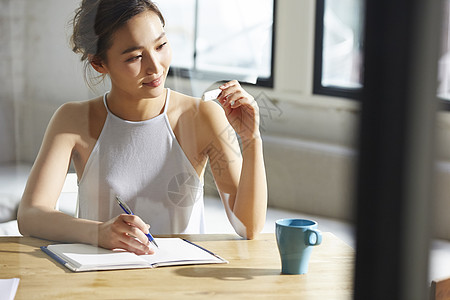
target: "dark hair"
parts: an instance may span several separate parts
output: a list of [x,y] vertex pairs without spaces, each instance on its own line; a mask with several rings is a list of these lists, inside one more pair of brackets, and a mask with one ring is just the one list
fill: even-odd
[[[159,8],[151,0],[82,0],[79,8],[75,11],[75,15],[72,23],[73,27],[73,34],[71,38],[71,44],[73,52],[81,54],[81,59],[84,63],[84,75],[87,83],[91,88],[92,76],[86,76],[90,70],[89,66],[92,59],[106,60],[106,52],[111,46],[113,34],[133,17],[145,11],[153,11],[159,18],[164,27],[165,21]],[[104,75],[96,76],[98,80],[95,84],[102,80]]]

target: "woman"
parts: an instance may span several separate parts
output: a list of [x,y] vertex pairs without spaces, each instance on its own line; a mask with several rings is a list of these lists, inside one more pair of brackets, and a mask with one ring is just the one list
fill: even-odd
[[[223,84],[218,99],[221,106],[214,102],[206,102],[166,89],[165,83],[172,56],[170,45],[164,31],[164,19],[157,7],[150,0],[83,0],[74,17],[73,50],[81,54],[86,66],[111,79],[111,90],[102,97],[80,102],[66,103],[56,111],[49,124],[41,148],[29,177],[18,212],[19,228],[22,234],[59,241],[88,243],[111,249],[120,248],[139,254],[153,253],[146,235],[151,224],[153,234],[174,233],[203,233],[203,176],[208,158],[212,167],[213,175],[229,219],[238,234],[251,239],[261,230],[265,222],[267,191],[260,134],[258,108],[253,98],[235,81]],[[79,181],[79,218],[73,218],[54,209],[71,161],[76,169]],[[127,203],[137,215],[123,214],[114,200],[117,196]],[[238,134],[242,142],[242,154],[234,132]]]

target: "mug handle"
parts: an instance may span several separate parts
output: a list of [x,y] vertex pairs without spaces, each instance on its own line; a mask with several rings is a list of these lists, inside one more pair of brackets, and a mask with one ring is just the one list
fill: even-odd
[[315,246],[321,244],[322,240],[322,235],[320,230],[313,229],[309,229],[305,231],[305,245],[310,246]]

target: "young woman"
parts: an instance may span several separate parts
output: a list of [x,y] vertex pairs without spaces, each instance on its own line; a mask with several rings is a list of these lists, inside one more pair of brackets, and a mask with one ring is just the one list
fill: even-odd
[[[263,228],[266,213],[267,190],[259,125],[258,108],[253,98],[235,81],[223,84],[218,99],[221,105],[212,101],[206,102],[166,89],[165,82],[171,61],[172,53],[164,28],[164,19],[157,7],[150,0],[83,0],[74,17],[73,50],[81,54],[86,66],[111,79],[111,90],[103,96],[87,101],[66,103],[56,111],[48,126],[41,148],[29,177],[18,212],[19,228],[22,234],[59,241],[88,243],[107,248],[121,248],[140,254],[153,252],[146,235],[150,225],[153,234],[176,233],[203,233],[203,176],[208,159],[217,186],[231,224],[239,235],[251,239]],[[77,172],[79,183],[79,218],[74,218],[55,210],[55,204],[61,191],[71,160]],[[116,197],[127,203],[136,215],[123,214],[116,202]],[[241,152],[235,133],[241,138]]]

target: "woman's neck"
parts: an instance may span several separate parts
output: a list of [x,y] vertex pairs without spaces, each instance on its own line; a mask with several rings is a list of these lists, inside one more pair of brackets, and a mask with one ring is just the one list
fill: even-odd
[[106,100],[108,108],[113,114],[125,120],[134,121],[142,121],[154,118],[162,113],[164,109],[165,102],[167,91],[165,88],[159,96],[152,98],[138,98],[133,96],[118,92],[113,89],[107,95]]

